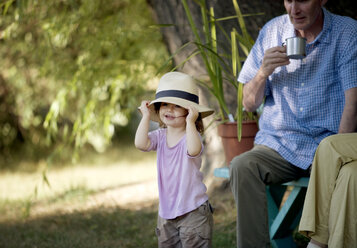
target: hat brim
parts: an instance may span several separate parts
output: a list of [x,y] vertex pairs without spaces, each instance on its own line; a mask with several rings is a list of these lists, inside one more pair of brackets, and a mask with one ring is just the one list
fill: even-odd
[[161,97],[158,99],[154,100],[150,102],[149,106],[148,106],[151,112],[150,117],[151,120],[156,122],[160,122],[160,119],[158,115],[155,110],[154,104],[163,102],[178,105],[188,110],[189,106],[192,106],[197,109],[197,110],[201,115],[202,119],[214,113],[214,110],[204,106],[198,104],[191,101],[175,97]]

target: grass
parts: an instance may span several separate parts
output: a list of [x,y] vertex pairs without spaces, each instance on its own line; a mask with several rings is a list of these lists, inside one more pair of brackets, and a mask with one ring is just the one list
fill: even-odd
[[0,224],[0,247],[14,248],[23,247],[44,247],[52,248],[85,247],[89,248],[108,247],[155,247],[156,242],[153,230],[155,223],[156,213],[148,208],[140,211],[134,211],[118,208],[100,208],[88,211],[81,211],[65,214],[54,214],[24,221],[17,221]]
[[[116,147],[100,155],[91,152],[82,156],[82,160],[77,164],[65,164],[47,167],[44,161],[36,162],[22,161],[17,164],[16,169],[1,169],[0,178],[0,248],[41,247],[61,248],[76,247],[80,248],[103,247],[157,247],[157,240],[154,232],[156,223],[158,202],[156,189],[156,160],[155,153],[145,153],[138,151],[131,146],[126,145],[122,147]],[[231,216],[234,211],[231,194],[227,191],[226,203],[218,197],[212,197],[211,201],[216,208],[215,213],[214,247],[235,247],[235,218]],[[45,184],[42,175],[45,170],[50,185]],[[147,185],[155,184],[155,188],[150,190]],[[151,196],[146,199],[139,199],[146,194]],[[124,193],[131,199],[124,198]],[[140,184],[143,192],[140,193]]]
[[[157,241],[154,233],[154,229],[156,222],[156,203],[150,207],[145,208],[139,211],[134,211],[118,208],[112,208],[98,209],[82,212],[75,212],[68,214],[56,214],[24,221],[19,221],[4,223],[0,223],[0,247],[14,248],[25,247],[46,247],[51,248],[55,247],[59,248],[78,247],[94,248],[101,247],[157,247]],[[214,241],[213,247],[235,247],[235,222],[231,220],[227,223],[223,222],[215,224]]]
[[[22,219],[14,219],[10,221],[0,222],[0,247],[15,248],[26,247],[61,248],[76,247],[81,248],[108,247],[157,247],[157,243],[154,228],[156,224],[157,208],[157,202],[153,203],[139,210],[133,210],[115,207],[116,208],[100,207],[87,211],[75,211],[70,213],[58,214],[55,212],[41,217]],[[230,216],[230,211],[225,212],[226,207],[219,209],[218,204],[214,215],[215,221],[215,227],[213,241],[213,247],[227,248],[231,247],[235,247],[235,219]]]
[[[0,248],[92,248],[118,247],[122,248],[141,247],[148,248],[157,247],[157,240],[154,232],[156,224],[158,201],[157,197],[155,153],[144,153],[126,145],[125,148],[116,147],[101,155],[87,154],[81,162],[75,165],[64,165],[48,168],[43,164],[34,165],[29,162],[24,162],[18,166],[16,171],[3,169],[0,174]],[[233,197],[227,184],[218,179],[210,186],[209,194],[210,200],[215,209],[214,216],[213,247],[224,248],[236,247],[236,215]],[[50,187],[42,182],[42,171],[47,168],[47,176],[50,183]],[[37,194],[33,195],[36,187]]]
[[[124,148],[114,148],[110,150],[105,154],[95,155],[93,153],[84,155],[82,161],[75,165],[70,164],[53,166],[48,168],[44,161],[40,161],[38,164],[34,165],[27,161],[21,162],[16,171],[9,169],[2,169],[0,176],[0,195],[4,198],[11,200],[17,200],[27,198],[33,194],[33,190],[37,187],[37,200],[59,195],[77,188],[85,188],[89,190],[98,190],[112,187],[116,187],[130,183],[136,183],[142,181],[151,179],[156,177],[155,153],[145,153],[138,151],[132,147],[130,148],[126,147]],[[50,184],[46,186],[43,180],[43,171],[47,171],[46,175]]]

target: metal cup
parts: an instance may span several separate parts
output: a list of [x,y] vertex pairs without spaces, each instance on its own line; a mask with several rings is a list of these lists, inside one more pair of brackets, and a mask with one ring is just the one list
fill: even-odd
[[301,37],[289,37],[291,38],[287,38],[285,42],[284,41],[283,46],[286,45],[287,55],[290,59],[304,59],[302,58],[306,57],[306,39]]

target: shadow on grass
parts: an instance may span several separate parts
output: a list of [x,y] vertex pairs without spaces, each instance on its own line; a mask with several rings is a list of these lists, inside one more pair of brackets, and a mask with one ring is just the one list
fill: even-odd
[[[76,211],[66,214],[55,212],[45,216],[22,219],[15,214],[13,218],[9,217],[8,219],[0,221],[0,248],[94,248],[152,248],[157,247],[157,239],[154,230],[155,230],[157,214],[157,202],[150,201],[142,205],[140,210],[130,210],[117,207],[108,207],[100,206],[91,210]],[[223,184],[219,187],[215,187],[209,194],[210,200],[215,209],[214,215],[213,248],[229,248],[236,247],[236,212],[233,197],[227,185]],[[88,194],[94,193],[85,191],[81,188],[76,188],[56,199],[56,203],[60,204],[68,200],[74,204],[80,202],[82,197],[84,203]],[[306,247],[307,239],[295,233],[297,247]],[[10,208],[16,208],[17,204],[9,202],[3,204]],[[52,204],[55,199],[48,201]],[[45,206],[49,202],[41,203]],[[8,214],[12,211],[3,211]]]
[[[157,214],[157,203],[154,202],[147,205],[140,210],[129,210],[117,207],[99,207],[93,210],[77,211],[68,214],[54,213],[46,216],[23,219],[19,218],[4,220],[0,222],[0,247],[13,248],[33,248],[37,247],[42,248],[118,248],[146,248],[157,247],[157,239],[154,230],[155,230]],[[216,209],[214,215],[213,247],[224,248],[228,248],[235,247],[235,218],[231,215],[236,211],[232,207],[232,198],[226,194],[221,195],[219,194],[212,197],[212,203]]]
[[56,214],[44,217],[22,221],[0,223],[0,247],[13,248],[27,247],[56,248],[84,247],[88,248],[121,247],[127,248],[132,247],[156,247],[156,239],[154,229],[156,222],[156,208],[155,206],[137,211],[126,210],[119,208],[107,208],[81,212],[76,212],[68,214]]
[[[68,214],[58,214],[21,221],[4,222],[0,223],[0,247],[13,248],[33,248],[37,247],[46,248],[69,248],[73,247],[80,248],[112,248],[116,247],[125,248],[146,248],[157,247],[157,241],[154,230],[156,225],[157,208],[154,205],[142,210],[135,211],[118,208],[105,208],[82,212],[76,212]],[[231,247],[235,247],[235,221],[217,223],[214,228],[213,247],[226,248]]]

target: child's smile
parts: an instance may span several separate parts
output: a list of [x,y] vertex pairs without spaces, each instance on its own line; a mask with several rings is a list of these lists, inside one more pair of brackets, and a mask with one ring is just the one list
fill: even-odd
[[186,118],[188,111],[184,108],[178,105],[167,103],[161,103],[160,111],[159,112],[160,118],[163,123],[167,125],[179,124],[182,125],[186,124]]

